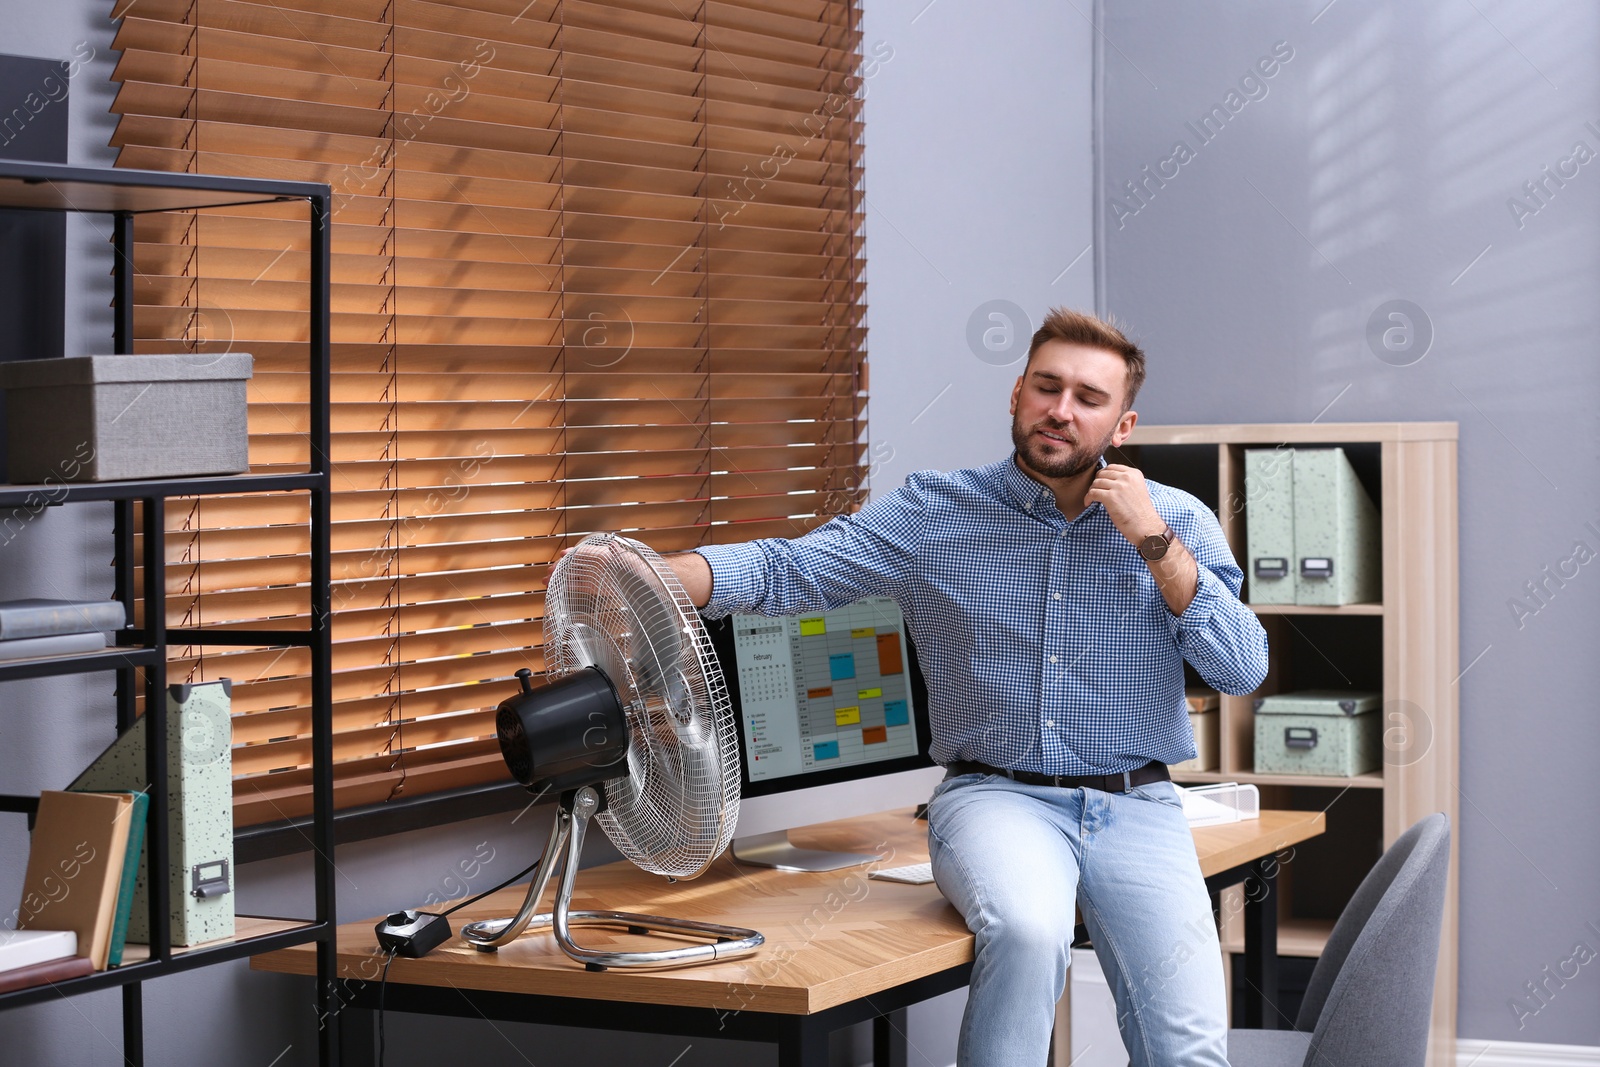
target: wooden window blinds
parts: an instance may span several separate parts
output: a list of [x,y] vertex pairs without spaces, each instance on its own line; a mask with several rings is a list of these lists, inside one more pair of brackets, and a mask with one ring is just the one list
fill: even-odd
[[[763,536],[794,536],[859,503],[862,490],[865,388],[859,13],[852,0],[466,0],[141,0],[116,6],[120,166],[322,181],[332,186],[333,605],[336,801],[344,808],[501,778],[492,714],[519,666],[539,670],[544,578],[559,549],[594,530],[623,530],[665,551]],[[246,350],[256,358],[249,408],[251,469],[292,469],[304,459],[307,348],[305,225],[269,207],[137,218],[135,351]],[[306,501],[286,494],[195,499],[169,506],[168,615],[172,626],[280,623],[306,611]],[[236,823],[244,827],[309,811],[309,660],[303,649],[175,652],[174,678],[233,678]]]

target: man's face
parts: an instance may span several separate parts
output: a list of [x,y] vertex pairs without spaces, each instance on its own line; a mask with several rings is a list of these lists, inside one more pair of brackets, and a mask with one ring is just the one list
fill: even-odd
[[1075,477],[1096,464],[1108,447],[1121,444],[1131,432],[1138,417],[1135,412],[1123,410],[1127,384],[1126,362],[1114,352],[1051,340],[1040,347],[1017,382],[1011,398],[1012,438],[1023,467],[1032,474],[1054,479]]

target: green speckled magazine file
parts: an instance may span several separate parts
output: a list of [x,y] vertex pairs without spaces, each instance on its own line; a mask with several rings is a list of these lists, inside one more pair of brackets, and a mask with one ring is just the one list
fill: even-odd
[[1294,498],[1294,452],[1288,448],[1245,450],[1245,471],[1247,555],[1246,564],[1246,601],[1252,604],[1295,604],[1298,561],[1295,557]]
[[[231,751],[231,682],[227,679],[209,683],[169,686],[167,699],[168,743],[168,840],[172,865],[170,885],[171,944],[178,948],[234,935],[232,780]],[[92,763],[70,787],[75,790],[141,790],[145,785],[145,726],[141,717]],[[129,943],[149,942],[148,858],[141,854],[127,933]]]
[[1381,601],[1380,534],[1378,511],[1340,448],[1295,449],[1293,462],[1296,604],[1328,606]]

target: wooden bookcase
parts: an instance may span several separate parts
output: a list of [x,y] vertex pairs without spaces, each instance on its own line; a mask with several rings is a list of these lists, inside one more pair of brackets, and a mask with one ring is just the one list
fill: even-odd
[[[1126,446],[1106,458],[1137,466],[1150,478],[1192,492],[1216,511],[1235,558],[1246,572],[1244,599],[1249,602],[1244,466],[1246,449],[1342,446],[1381,513],[1382,602],[1335,607],[1263,605],[1255,609],[1269,635],[1270,673],[1256,694],[1221,697],[1219,770],[1178,776],[1185,783],[1233,781],[1258,785],[1264,808],[1325,808],[1329,831],[1285,858],[1280,876],[1280,956],[1318,956],[1340,910],[1377,858],[1405,829],[1430,812],[1444,811],[1453,824],[1451,870],[1436,979],[1429,1064],[1454,1065],[1457,978],[1458,587],[1457,426],[1453,422],[1138,426]],[[1310,687],[1369,689],[1383,693],[1384,763],[1380,771],[1349,778],[1254,774],[1254,697]],[[1242,911],[1224,906],[1224,951],[1242,950]]]

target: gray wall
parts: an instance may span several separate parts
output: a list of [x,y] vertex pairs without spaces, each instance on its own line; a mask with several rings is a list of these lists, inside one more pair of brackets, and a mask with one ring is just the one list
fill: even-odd
[[[1464,1038],[1600,1045],[1596,977],[1585,972],[1520,1021],[1508,1002],[1573,954],[1574,942],[1600,947],[1588,921],[1598,919],[1600,785],[1592,770],[1599,740],[1600,571],[1581,564],[1600,549],[1600,495],[1597,491],[1600,293],[1600,160],[1573,165],[1535,202],[1522,189],[1584,146],[1600,153],[1600,8],[1574,3],[1211,0],[1160,5],[1104,0],[1103,164],[1104,304],[1135,326],[1153,354],[1141,414],[1156,422],[1450,420],[1460,423],[1461,588],[1460,1033]],[[1281,40],[1294,52],[1206,145],[1188,129]],[[1389,300],[1412,301],[1431,324],[1432,343],[1393,351],[1369,343],[1368,318]],[[1126,198],[1124,184],[1173,155],[1178,140],[1198,151],[1140,203]],[[1542,603],[1529,599],[1526,583],[1543,581],[1552,572]],[[1538,211],[1512,212],[1513,197]]]
[[[974,353],[967,340],[968,321],[986,301],[1008,298],[1034,317],[1049,303],[1093,304],[1091,232],[1091,30],[1069,6],[1047,10],[1016,0],[976,7],[949,0],[867,3],[865,50],[882,58],[867,84],[868,245],[874,492],[895,487],[909,470],[989,462],[1007,448],[1005,398],[1016,372],[1014,351]],[[146,986],[146,1046],[150,1063],[223,1063],[283,1067],[314,1062],[315,1026],[309,983],[251,972],[240,963],[167,978]],[[340,849],[340,917],[347,921],[462,891],[459,864],[492,847],[495,857],[470,884],[481,889],[519,868],[542,844],[544,809],[533,818],[496,817]],[[695,1065],[771,1062],[773,1057],[735,1043],[648,1039],[523,1026],[394,1018],[389,1027],[390,1064],[433,1064],[445,1056],[484,1065],[640,1062]],[[103,680],[84,678],[6,689],[0,733],[0,788],[17,792],[60,786],[109,740],[111,711]],[[0,0],[6,52],[66,59],[86,40],[99,56],[73,86],[71,160],[109,164],[110,34],[103,3],[75,0],[51,6]],[[107,594],[108,524],[105,514],[52,508],[0,550],[0,596]],[[105,993],[0,1014],[0,1043],[9,1064],[116,1063],[120,1041],[119,996]],[[752,832],[911,803],[926,797],[937,771],[764,799],[750,804],[740,828]],[[67,352],[109,350],[104,223],[94,219],[69,229]],[[241,910],[283,914],[309,911],[307,863],[294,859],[251,865],[238,872]],[[952,1064],[959,993],[914,1011],[910,1033],[914,1066]],[[0,820],[0,856],[21,857],[27,844],[19,819]],[[21,863],[0,863],[0,901],[18,897]],[[860,1062],[867,1053],[860,1032],[836,1049],[836,1063]]]

